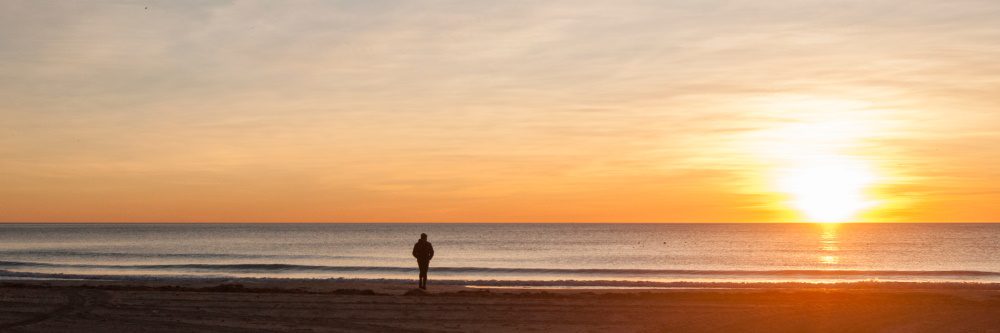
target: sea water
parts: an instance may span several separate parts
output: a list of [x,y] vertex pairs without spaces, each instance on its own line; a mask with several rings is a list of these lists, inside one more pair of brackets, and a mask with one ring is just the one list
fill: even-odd
[[421,233],[427,233],[436,251],[431,267],[430,279],[461,281],[502,281],[508,285],[545,282],[551,285],[573,284],[582,281],[597,285],[627,282],[778,282],[782,281],[827,282],[870,280],[883,281],[919,281],[1000,282],[1000,224],[806,224],[402,224],[0,224],[0,279],[25,278],[98,278],[102,279],[169,278],[283,278],[414,279],[417,265],[410,251]]

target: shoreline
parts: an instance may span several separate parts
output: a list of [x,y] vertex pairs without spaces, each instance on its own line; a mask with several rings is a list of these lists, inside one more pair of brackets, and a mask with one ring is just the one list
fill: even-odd
[[[480,291],[484,290],[511,293],[545,291],[576,293],[605,292],[636,292],[682,290],[735,290],[795,291],[826,290],[867,291],[939,291],[1000,292],[1000,283],[984,282],[920,282],[878,281],[822,282],[697,282],[687,281],[665,282],[603,281],[527,281],[479,280],[435,280],[431,279],[429,292]],[[196,288],[225,288],[237,286],[246,290],[261,289],[291,293],[323,293],[332,290],[344,290],[348,289],[369,290],[388,295],[401,294],[415,289],[416,279],[358,279],[336,278],[323,279],[243,278],[199,278],[191,277],[171,279],[159,279],[151,276],[140,279],[85,279],[63,278],[7,278],[0,275],[0,286],[41,287],[126,288],[152,289],[161,288],[173,289]]]
[[[440,285],[474,285],[484,287],[559,287],[563,288],[582,287],[590,288],[689,287],[747,286],[800,285],[846,285],[881,284],[882,286],[916,284],[931,286],[943,286],[983,289],[997,288],[1000,282],[992,278],[998,272],[975,272],[962,277],[942,278],[937,271],[920,271],[904,277],[890,275],[882,276],[866,276],[863,271],[846,270],[842,271],[774,271],[772,276],[738,276],[722,277],[716,276],[658,277],[583,277],[527,276],[519,278],[500,275],[493,278],[456,278],[447,274],[433,274],[438,270],[431,270],[433,282]],[[16,271],[0,269],[0,280],[64,280],[87,281],[172,281],[178,283],[195,281],[234,282],[319,282],[406,283],[412,279],[399,274],[382,277],[358,277],[266,276],[222,274],[145,274],[141,273],[115,274],[94,274]],[[974,271],[955,271],[959,273],[968,273]]]
[[[669,281],[603,280],[573,280],[569,279],[537,280],[506,280],[502,279],[480,280],[448,279],[432,279],[431,283],[439,286],[487,288],[562,289],[637,289],[702,288],[706,289],[719,288],[795,288],[799,289],[820,288],[852,288],[911,289],[918,287],[925,289],[959,289],[1000,290],[1000,282],[980,281],[920,281],[867,279],[845,280],[825,280],[813,279],[762,281],[758,280],[710,281],[683,280]],[[333,284],[371,284],[404,285],[410,283],[416,279],[382,278],[291,278],[269,277],[193,276],[131,275],[99,275],[52,273],[12,272],[0,270],[0,283],[7,281],[73,281],[83,283],[163,283],[186,284],[223,283],[276,284],[298,283]]]

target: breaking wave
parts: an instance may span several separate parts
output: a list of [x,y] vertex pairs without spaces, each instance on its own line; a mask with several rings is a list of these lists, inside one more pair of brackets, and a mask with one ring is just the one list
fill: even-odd
[[[482,276],[497,275],[595,276],[625,276],[648,277],[677,276],[750,276],[773,277],[880,277],[888,276],[903,277],[1000,277],[1000,272],[965,270],[910,271],[896,270],[682,270],[660,269],[573,269],[551,268],[504,268],[482,267],[434,267],[433,271],[437,273],[478,275]],[[0,269],[17,269],[21,270],[34,268],[63,269],[69,272],[74,269],[163,271],[211,272],[216,273],[286,273],[290,272],[313,273],[410,273],[416,271],[416,267],[372,266],[336,266],[281,264],[170,264],[124,265],[72,264],[34,262],[0,261]]]

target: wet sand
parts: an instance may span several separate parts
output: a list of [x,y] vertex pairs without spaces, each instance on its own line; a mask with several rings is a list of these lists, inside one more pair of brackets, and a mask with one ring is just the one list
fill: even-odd
[[7,281],[0,283],[0,332],[247,332],[345,332],[364,331],[387,332],[499,332],[522,331],[561,332],[1000,332],[1000,287],[959,288],[926,286],[880,288],[877,284],[859,287],[782,287],[746,289],[594,290],[473,289],[457,286],[433,287],[428,294],[412,291],[409,285],[380,283],[297,282],[277,282],[246,284],[129,282]]

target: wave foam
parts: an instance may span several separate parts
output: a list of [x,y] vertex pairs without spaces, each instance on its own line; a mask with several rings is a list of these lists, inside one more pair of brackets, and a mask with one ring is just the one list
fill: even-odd
[[[548,268],[503,268],[481,267],[434,267],[433,271],[440,273],[467,274],[485,274],[579,276],[646,276],[650,277],[663,276],[763,276],[787,277],[791,276],[814,277],[836,277],[840,276],[851,277],[909,276],[920,277],[948,276],[965,277],[1000,277],[1000,272],[961,270],[909,271],[897,270],[710,270],[631,269],[570,269]],[[276,272],[315,272],[338,273],[366,272],[407,273],[415,272],[417,267],[371,266],[336,266],[279,264],[275,263],[263,264],[164,264],[142,265],[111,265],[0,261],[0,268],[63,268],[67,269],[78,268],[113,270],[188,271],[224,273],[229,272],[240,273],[255,272],[259,273]]]

